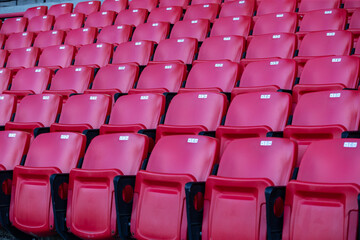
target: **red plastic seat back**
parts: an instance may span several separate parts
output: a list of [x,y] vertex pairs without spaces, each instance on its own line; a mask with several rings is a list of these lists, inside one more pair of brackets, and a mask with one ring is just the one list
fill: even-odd
[[[352,29],[359,29],[360,27],[360,9],[357,9],[357,11],[356,9],[352,15],[349,25],[349,29],[351,30]],[[358,7],[360,8],[360,6]]]
[[[2,49],[4,45],[6,40],[6,36],[4,34],[0,34],[0,48]],[[0,27],[1,29],[1,24]]]
[[226,2],[223,4],[221,9],[219,15],[220,18],[225,17],[230,17],[247,16],[252,17],[253,15],[254,10],[255,6],[255,0],[242,0],[240,1],[234,1]]
[[168,22],[171,24],[173,24],[177,22],[181,18],[183,10],[181,7],[173,6],[172,7],[168,7],[156,8],[152,11],[151,12],[148,17],[147,22]]
[[276,58],[274,57],[283,58],[292,58],[296,47],[296,38],[295,34],[287,33],[280,33],[276,34],[270,34],[255,36],[251,41],[248,47],[246,54],[246,59],[263,58]]
[[189,20],[206,19],[212,22],[216,18],[220,8],[218,4],[201,4],[197,5],[192,5],[187,7],[185,14],[183,18],[185,20]]
[[200,19],[196,20],[185,20],[176,22],[173,27],[171,31],[170,38],[194,38],[198,40],[199,41],[203,41],[207,36],[207,34],[209,30],[210,24],[208,20],[204,19]]
[[242,74],[239,87],[254,87],[269,86],[273,85],[280,89],[286,89],[290,90],[293,86],[296,74],[296,61],[289,59],[279,59],[275,60],[268,60],[252,62],[247,65]]
[[101,4],[101,2],[99,1],[83,1],[85,2],[81,2],[77,3],[74,9],[74,13],[81,13],[87,16],[91,14],[92,13],[99,11]]
[[271,34],[280,33],[295,33],[297,25],[297,22],[298,18],[296,13],[285,12],[283,13],[275,13],[263,15],[258,18],[254,24],[253,35]]
[[9,35],[13,33],[25,32],[24,31],[28,22],[27,18],[21,17],[17,17],[19,18],[9,18],[4,21],[1,27],[0,33],[2,34]]
[[87,89],[90,83],[93,79],[93,69],[89,67],[81,66],[83,67],[72,67],[60,69],[58,70],[53,78],[51,83],[50,90],[68,90],[70,89],[75,91],[78,93],[82,93],[86,89]]
[[49,7],[48,11],[48,15],[52,15],[56,18],[60,16],[61,15],[71,13],[73,9],[73,3],[59,3],[61,4],[56,4]]
[[209,92],[191,92],[187,93],[182,93],[175,96],[170,103],[166,116],[164,123],[165,125],[186,126],[190,126],[197,125],[204,126],[209,131],[215,131],[220,124],[224,115],[225,115],[228,103],[225,95],[219,93]]
[[245,41],[243,37],[235,36],[216,36],[205,39],[199,51],[198,60],[229,60],[235,62],[239,62],[242,56],[243,51],[245,47]]
[[179,0],[175,1],[171,0],[160,0],[159,5],[159,7],[166,7],[179,6],[183,8],[184,10],[188,6],[190,1],[188,0]]
[[332,9],[339,8],[340,6],[341,1],[340,0],[336,0],[318,1],[306,0],[302,0],[299,4],[299,12],[302,12],[300,13],[316,10]]
[[23,16],[24,17],[30,20],[33,18],[33,17],[46,15],[48,7],[46,6],[40,6],[36,7],[28,8],[25,12]]
[[121,11],[126,9],[128,2],[127,4],[127,0],[104,0],[102,4],[100,10],[101,11],[112,11],[117,13],[121,12]]
[[63,31],[59,30],[57,31],[52,31],[40,32],[35,39],[34,43],[34,47],[43,48],[49,47],[50,46],[61,45],[63,42],[65,38],[65,34]]
[[343,2],[345,10],[346,9],[355,9],[360,8],[360,3],[356,0],[344,0]]
[[101,28],[106,26],[110,26],[114,22],[115,16],[115,12],[109,11],[102,11],[98,12],[95,12],[89,15],[86,20],[85,23],[85,27],[92,27]]
[[59,120],[59,124],[86,124],[90,125],[94,129],[98,129],[101,125],[105,123],[106,117],[109,115],[111,107],[111,100],[110,96],[106,95],[96,94],[86,94],[82,95],[77,95],[71,96],[63,106],[61,114]]
[[8,54],[9,56],[8,51],[0,49],[0,67],[2,68],[7,61],[8,56]]
[[17,101],[14,95],[2,94],[0,94],[0,125],[4,126],[6,122],[10,121],[14,113],[15,113]]
[[215,20],[212,28],[210,36],[224,36],[233,35],[247,37],[249,33],[251,24],[251,17],[243,16],[239,16],[237,17],[226,17],[220,18]]
[[26,48],[16,49],[12,51],[8,59],[6,66],[8,68],[27,68],[34,67],[39,55],[39,49],[35,47],[29,47],[31,48]]
[[108,64],[112,55],[113,49],[111,44],[103,43],[94,43],[96,44],[91,44],[82,46],[78,51],[75,57],[75,61],[74,65],[79,65],[79,66],[83,65],[87,66],[86,65],[90,66],[94,65],[97,67],[102,67]]
[[112,63],[114,64],[131,63],[135,63],[139,65],[147,65],[153,53],[153,43],[149,41],[131,41],[133,42],[128,42],[120,44],[116,49],[115,53],[114,54]]
[[340,30],[344,30],[346,22],[347,14],[346,10],[342,9],[328,9],[326,10],[318,10],[305,13],[299,27],[301,32],[306,31],[321,31]]
[[261,1],[259,4],[256,15],[259,16],[272,13],[292,12],[295,12],[297,1],[298,0],[261,0]]
[[139,41],[144,40],[153,41],[156,43],[158,43],[166,38],[169,32],[169,27],[170,27],[169,23],[161,22],[157,22],[159,23],[146,23],[138,25],[135,30],[132,39],[132,41]]
[[5,44],[4,50],[11,50],[15,49],[31,47],[32,44],[34,39],[34,33],[29,32],[26,32],[22,33],[14,33],[9,36]]
[[121,125],[140,124],[144,125],[148,129],[155,129],[159,123],[161,117],[164,113],[165,105],[165,98],[162,94],[148,93],[146,94],[133,94],[125,96],[120,97],[116,102],[112,110],[109,121],[109,125]]
[[350,54],[353,42],[353,38],[351,32],[345,31],[323,31],[319,32],[312,32],[307,34],[302,41],[299,50],[298,56],[319,56],[340,55],[348,55]]
[[176,61],[180,61],[186,64],[192,64],[196,51],[197,53],[197,48],[198,44],[196,39],[188,38],[180,38],[176,39],[172,38],[173,39],[166,39],[161,41],[158,45],[154,55],[154,61],[169,61],[167,62]]
[[133,1],[129,1],[129,9],[135,9],[140,8],[148,10],[150,12],[156,8],[158,4],[158,0],[131,0]]
[[68,30],[81,28],[84,21],[85,15],[81,13],[67,13],[69,14],[65,14],[61,15],[57,18],[53,29],[56,30],[61,30],[68,31]]
[[27,152],[29,147],[30,141],[30,134],[20,131],[0,131],[0,148],[1,158],[0,165],[2,169],[0,170],[12,170],[15,166],[20,164],[22,159]]
[[8,84],[9,86],[10,81],[12,78],[12,74],[11,70],[5,68],[1,69],[0,67],[0,92],[2,92],[8,89]]
[[80,47],[84,45],[92,44],[94,41],[96,37],[97,33],[97,29],[92,27],[88,27],[90,28],[82,28],[71,30],[67,33],[64,44],[71,45],[78,47]]
[[20,69],[14,78],[11,86],[11,90],[20,91],[26,91],[30,90],[31,91],[35,94],[39,94],[43,92],[47,87],[50,81],[51,75],[51,71],[46,68],[36,67],[34,68]]
[[128,25],[132,25],[136,27],[139,25],[144,23],[148,15],[148,11],[146,9],[142,9],[141,8],[137,9],[127,9],[122,11],[118,13],[117,17],[116,17],[114,25],[121,25],[125,24]]
[[55,17],[50,15],[47,15],[43,16],[36,16],[29,20],[29,23],[27,28],[27,32],[35,32],[48,31],[52,29],[55,19]]
[[117,25],[112,25],[103,28],[97,37],[97,43],[107,43],[115,45],[118,45],[125,42],[129,41],[129,39],[132,33],[132,27],[129,25],[123,25],[115,26]]
[[40,56],[38,66],[46,67],[65,68],[70,66],[74,57],[75,49],[75,47],[68,45],[59,45],[55,46],[51,46],[44,48]]
[[222,0],[192,0],[191,3],[191,5],[204,4],[210,3],[217,4],[221,4],[222,2]]

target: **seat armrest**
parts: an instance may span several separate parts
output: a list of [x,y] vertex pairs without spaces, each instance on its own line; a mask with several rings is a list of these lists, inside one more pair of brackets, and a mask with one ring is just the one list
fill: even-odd
[[284,186],[272,186],[265,189],[266,207],[267,228],[267,232],[268,240],[280,240],[282,236],[283,222],[283,213],[281,213],[281,216],[277,216],[274,211],[274,210],[276,206],[276,200],[280,197],[284,203],[285,197],[286,187]]

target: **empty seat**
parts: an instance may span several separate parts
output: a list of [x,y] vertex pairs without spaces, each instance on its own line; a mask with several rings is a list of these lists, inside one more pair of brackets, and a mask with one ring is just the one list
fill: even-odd
[[332,9],[339,8],[340,6],[341,1],[339,0],[335,0],[319,1],[305,0],[301,0],[301,1],[299,4],[299,12],[302,13],[311,11],[316,10]]
[[[198,136],[185,135],[181,136],[168,136],[160,139],[152,152],[147,166],[146,171],[139,171],[136,178],[130,228],[131,232],[137,239],[179,239],[186,238],[187,232],[187,227],[185,201],[185,185],[189,182],[205,181],[209,175],[214,164],[217,159],[217,143],[216,139],[204,136]],[[152,221],[154,214],[157,216],[157,221]],[[125,221],[127,228],[129,224]]]
[[7,50],[12,50],[22,48],[32,47],[31,46],[34,40],[34,33],[28,32],[24,32],[22,33],[14,33],[9,36],[5,44],[4,49]]
[[92,89],[85,90],[85,93],[100,93],[113,95],[117,93],[126,93],[133,87],[136,80],[137,80],[139,69],[137,65],[133,64],[124,64],[120,65],[108,65],[100,68],[96,75],[92,85]]
[[222,0],[192,0],[191,3],[191,5],[203,4],[212,3],[217,4],[221,4],[222,2]]
[[291,108],[291,98],[290,94],[282,92],[254,92],[241,94],[234,97],[230,104],[225,121],[224,126],[219,126],[216,131],[217,138],[220,139],[221,145],[221,152],[223,152],[226,146],[233,140],[237,138],[242,138],[265,137],[270,132],[279,132],[283,131],[287,123]]
[[121,25],[115,26],[117,25],[111,25],[113,26],[108,26],[103,28],[97,37],[97,43],[107,43],[115,45],[119,45],[120,44],[128,41],[129,40],[132,33],[132,26],[128,25]]
[[323,56],[328,56],[349,55],[351,51],[353,43],[353,38],[351,32],[345,31],[322,31],[320,32],[311,32],[305,35],[300,45],[298,55],[295,59],[299,62],[304,62],[311,58]]
[[177,92],[181,86],[182,82],[186,79],[186,67],[183,63],[169,62],[164,63],[148,64],[144,69],[141,74],[137,83],[136,88],[129,91],[132,93],[155,92],[159,93],[170,92]]
[[112,56],[113,49],[111,44],[103,43],[94,43],[96,44],[91,44],[82,46],[78,51],[75,57],[75,61],[74,65],[81,66],[83,65],[97,68],[102,67],[108,64],[110,59]]
[[245,48],[245,38],[238,36],[216,36],[210,37],[205,39],[199,51],[198,60],[228,60],[236,62],[240,62],[243,52]]
[[166,7],[156,8],[152,11],[150,13],[148,17],[147,22],[167,22],[171,24],[177,23],[182,15],[183,9],[180,7],[174,6],[172,7]]
[[126,9],[127,5],[127,0],[104,0],[102,4],[100,10],[101,11],[112,11],[116,13],[122,12],[121,11]]
[[48,7],[46,6],[40,6],[36,7],[32,7],[27,9],[24,13],[23,17],[27,18],[27,19],[31,20],[33,17],[46,15]]
[[48,15],[51,15],[55,17],[56,18],[60,16],[60,15],[67,14],[71,13],[73,9],[73,3],[62,3],[58,4],[55,4],[49,7],[48,11]]
[[297,66],[295,61],[291,59],[277,59],[275,60],[271,60],[255,61],[248,64],[245,68],[241,76],[240,81],[239,87],[233,89],[233,95],[246,92],[263,91],[276,91],[280,89],[291,90],[294,84],[295,79],[296,75]]
[[76,51],[75,47],[68,45],[59,45],[55,46],[51,46],[43,49],[39,59],[38,66],[45,67],[52,69],[65,68],[70,66],[74,57],[75,51]]
[[[118,175],[136,175],[148,153],[148,146],[149,142],[146,136],[138,134],[129,133],[125,134],[110,134],[97,136],[92,141],[84,157],[84,161],[81,169],[71,169],[69,180],[68,198],[71,203],[67,207],[66,225],[71,232],[77,236],[89,239],[108,238],[116,236],[116,216],[114,216],[115,204],[113,200],[114,194],[114,187],[113,183],[114,177]],[[89,213],[88,209],[93,209]]]
[[7,18],[3,23],[1,27],[0,33],[2,34],[9,35],[13,33],[15,33],[24,32],[28,22],[27,18],[21,17],[17,17],[19,18]]
[[156,8],[158,4],[158,0],[132,0],[130,1],[129,2],[129,8],[131,9],[135,9],[140,8],[148,10],[150,12]]
[[12,82],[10,90],[4,91],[4,93],[14,94],[20,99],[25,96],[31,94],[39,94],[46,90],[50,81],[51,76],[51,72],[49,69],[38,67],[33,68],[28,68],[19,70],[15,76]]
[[14,95],[4,94],[0,94],[0,126],[4,126],[8,121],[12,120],[14,114],[16,110],[17,102],[16,98]]
[[64,14],[59,16],[56,20],[54,26],[53,30],[61,30],[68,31],[68,30],[81,28],[84,22],[84,18],[85,18],[84,14],[80,13],[67,13],[69,14]]
[[354,12],[359,8],[360,8],[360,4],[359,1],[355,0],[343,0],[342,2],[344,6],[344,7],[349,13],[353,13]]
[[[332,139],[334,140],[318,141],[311,144],[305,154],[299,168],[297,179],[288,183],[285,194],[283,239],[315,239],[319,237],[326,239],[352,239],[356,238],[358,226],[357,223],[358,212],[359,176],[357,172],[359,168],[359,143],[358,139]],[[309,231],[302,231],[305,227]]]
[[81,46],[90,44],[94,43],[97,33],[97,29],[92,27],[88,27],[90,28],[82,28],[70,30],[67,34],[64,44],[71,45],[78,47],[82,47]]
[[185,89],[181,89],[180,91],[206,91],[227,92],[231,92],[235,85],[235,84],[239,77],[240,73],[239,65],[236,63],[224,60],[223,61],[219,61],[199,62],[195,63],[190,71],[186,81]]
[[5,130],[19,130],[28,132],[33,135],[33,131],[37,128],[50,127],[51,124],[55,122],[57,117],[60,112],[62,103],[62,99],[59,95],[49,94],[38,94],[36,95],[29,95],[24,97],[20,102],[17,108],[16,114],[13,122],[7,122],[5,126]]
[[0,168],[2,170],[12,170],[16,166],[21,164],[27,154],[30,142],[30,135],[27,133],[19,131],[0,131],[0,143],[1,141],[0,148],[1,155]]
[[206,19],[212,22],[214,21],[217,16],[218,13],[220,8],[218,4],[203,4],[198,5],[192,5],[187,7],[185,14],[183,18],[185,20],[191,20]]
[[355,56],[359,57],[360,55],[360,41],[357,41],[355,48],[355,52],[354,52],[353,56]]
[[297,23],[298,18],[296,13],[271,13],[273,14],[268,14],[260,16],[259,16],[254,25],[252,35],[272,34],[279,33],[295,33],[296,29]]
[[180,61],[183,63],[188,64],[192,64],[196,51],[197,53],[197,48],[198,44],[196,39],[190,38],[179,38],[177,39],[173,38],[171,39],[166,39],[161,41],[158,45],[155,52],[154,57],[154,61]]
[[75,93],[82,93],[88,88],[94,77],[94,72],[92,68],[83,66],[76,67],[71,67],[59,69],[56,73],[51,82],[50,90],[43,91],[45,93],[49,93],[60,94],[65,98],[69,96],[70,94]]
[[120,44],[116,49],[115,53],[114,54],[112,63],[114,64],[131,63],[135,63],[139,65],[147,65],[153,53],[154,47],[153,43],[149,41],[136,41],[131,42],[128,42]]
[[1,68],[3,69],[0,69],[0,94],[5,90],[7,90],[11,79],[12,79],[12,74],[11,70],[5,68]]
[[259,16],[272,13],[292,12],[295,12],[297,1],[298,0],[261,0],[257,10],[256,15]]
[[[83,157],[85,148],[85,136],[77,133],[48,133],[41,134],[31,143],[24,166],[15,166],[13,176],[13,185],[10,206],[11,210],[9,214],[10,222],[18,229],[28,234],[40,236],[48,236],[54,233],[55,227],[51,199],[50,176],[54,174],[65,173],[69,173],[70,169],[78,167],[79,159]],[[31,207],[27,206],[31,203]],[[30,218],[27,216],[33,216]]]
[[299,32],[297,33],[301,36],[305,35],[307,32],[320,31],[343,30],[344,30],[346,23],[347,12],[343,9],[330,9],[326,10],[318,10],[305,13],[300,23],[299,28]]
[[340,138],[343,131],[357,131],[359,127],[360,96],[358,91],[344,90],[340,90],[336,91],[325,91],[308,93],[301,96],[293,114],[292,125],[285,126],[284,137],[286,137],[297,142],[299,150],[298,153],[298,164],[299,164],[304,153],[310,143],[314,141],[326,139]]
[[157,23],[146,23],[138,25],[135,30],[132,37],[132,41],[138,41],[145,40],[152,41],[156,43],[159,43],[160,41],[165,39],[169,33],[169,29],[170,27],[169,23],[161,22]]
[[127,25],[131,25],[136,27],[139,25],[144,23],[147,17],[148,13],[149,12],[145,9],[127,9],[125,10],[124,10],[119,13],[118,14],[115,20],[114,25],[123,25],[123,24]]
[[109,123],[101,126],[100,131],[101,134],[105,133],[122,132],[137,132],[142,129],[156,129],[165,110],[165,99],[164,95],[160,94],[152,93],[146,93],[142,94],[133,94],[122,96],[118,99],[112,109],[109,120]]
[[204,204],[204,211],[201,236],[204,240],[221,238],[232,239],[266,239],[267,226],[266,222],[267,210],[265,207],[266,202],[265,193],[268,187],[277,186],[284,186],[289,182],[291,175],[296,153],[296,145],[287,139],[273,138],[257,138],[253,139],[247,139],[235,140],[229,144],[221,158],[217,174],[208,178],[205,185]]
[[299,84],[294,86],[293,91],[294,101],[296,101],[304,94],[310,92],[326,90],[341,90],[345,88],[358,88],[359,66],[359,58],[354,57],[350,56],[340,56],[338,57],[329,57],[315,58],[308,61],[305,65],[301,75]]
[[172,29],[170,34],[170,38],[194,38],[201,42],[206,38],[210,27],[210,24],[208,20],[204,19],[201,19],[197,20],[189,20],[179,21],[175,23]]
[[158,140],[162,137],[168,135],[191,134],[197,134],[203,131],[215,131],[220,124],[226,112],[228,102],[224,94],[211,92],[188,92],[184,93],[181,93],[175,96],[170,103],[164,122],[164,124],[160,124],[157,128],[156,133],[156,139]]
[[1,49],[0,50],[0,66],[1,68],[4,67],[4,66],[7,61],[8,55],[9,55],[8,51]]
[[280,33],[276,34],[267,34],[255,36],[253,38],[249,44],[246,54],[246,59],[241,60],[245,63],[251,61],[262,59],[271,58],[292,58],[294,54],[296,47],[296,38],[295,34],[289,33]]
[[114,21],[115,17],[115,12],[109,11],[103,11],[99,12],[95,12],[89,15],[86,20],[85,23],[85,27],[89,27],[102,28],[106,26],[112,25]]
[[190,0],[175,0],[177,1],[171,0],[160,0],[159,3],[159,7],[166,7],[179,6],[183,8],[183,9],[187,9],[186,8],[189,4]]
[[359,25],[360,17],[360,9],[356,9],[352,15],[349,25],[348,31],[350,31],[354,34],[354,38],[357,39],[359,37],[360,33],[360,23]]
[[254,12],[255,6],[255,0],[242,0],[240,1],[232,1],[223,3],[219,15],[220,18],[225,17],[232,17],[247,16],[252,17]]
[[226,36],[233,35],[247,37],[249,33],[252,20],[251,17],[245,16],[240,16],[238,17],[226,17],[220,18],[215,20],[211,31],[210,36]]
[[84,94],[82,95],[75,95],[70,97],[62,107],[61,114],[58,123],[53,123],[50,128],[50,132],[62,132],[66,131],[73,132],[82,132],[89,129],[99,129],[101,125],[105,123],[107,117],[110,113],[111,105],[111,100],[110,96],[101,94]]
[[13,50],[8,58],[7,62],[6,67],[10,69],[14,69],[27,68],[34,67],[38,58],[40,52],[39,48],[33,47],[29,47],[31,48],[25,48],[15,49]]
[[81,13],[87,16],[91,14],[92,13],[99,11],[101,4],[101,2],[99,1],[83,1],[85,2],[81,2],[77,3],[74,9],[74,13]]
[[44,31],[48,31],[52,29],[55,20],[54,16],[48,15],[44,15],[46,16],[37,16],[30,19],[27,28],[27,32],[34,32],[36,33]]
[[33,46],[36,47],[41,48],[45,48],[50,46],[61,45],[63,42],[65,38],[65,32],[64,32],[60,30],[54,30],[56,31],[51,30],[51,31],[42,32],[38,33],[34,41],[34,42]]

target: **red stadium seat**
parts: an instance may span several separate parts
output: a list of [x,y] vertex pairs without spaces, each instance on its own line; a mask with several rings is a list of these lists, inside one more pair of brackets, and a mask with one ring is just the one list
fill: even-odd
[[[65,173],[69,173],[71,169],[77,167],[79,159],[83,157],[85,148],[85,136],[77,133],[48,133],[42,134],[35,138],[30,147],[24,166],[16,166],[14,169],[9,218],[13,226],[25,233],[40,236],[48,236],[54,234],[55,226],[54,222],[53,209],[51,202],[50,181],[50,176],[54,174]],[[27,206],[31,203],[31,207]],[[30,219],[28,216],[32,216]]]
[[0,34],[0,49],[2,49],[5,43],[6,37],[4,34]]
[[95,43],[93,44],[85,45],[80,48],[77,53],[75,57],[75,61],[74,65],[81,66],[88,66],[98,68],[102,67],[108,64],[110,60],[111,56],[112,58],[113,49],[111,44],[103,43]]
[[115,19],[115,17],[116,13],[111,11],[102,11],[100,12],[95,12],[89,15],[86,20],[85,23],[85,27],[90,27],[101,28],[112,25]]
[[226,149],[220,160],[219,168],[216,176],[210,176],[207,180],[205,185],[204,204],[204,214],[202,226],[202,239],[233,239],[237,238],[242,239],[266,239],[267,228],[266,223],[266,208],[265,189],[272,186],[285,186],[290,179],[296,153],[296,145],[287,139],[271,138],[256,138],[254,139],[248,139],[234,140]]
[[351,13],[355,12],[359,7],[360,9],[360,2],[356,0],[343,0],[342,3],[344,4],[344,8],[350,13]]
[[298,0],[261,0],[257,10],[256,15],[259,16],[272,13],[294,12],[295,12],[297,1]]
[[110,115],[109,124],[105,124],[101,126],[100,130],[100,134],[108,133],[121,132],[133,132],[135,133],[143,129],[156,129],[165,110],[165,99],[164,95],[160,94],[152,93],[145,93],[143,94],[133,94],[122,96],[118,99],[113,107],[112,111]]
[[45,48],[51,46],[60,45],[64,42],[65,36],[65,32],[60,30],[56,31],[57,30],[53,31],[49,31],[43,32],[38,33],[34,41],[34,42],[33,46],[36,47],[41,48]]
[[240,62],[243,52],[245,48],[245,38],[238,36],[216,36],[205,39],[199,51],[198,60],[229,60],[235,62]]
[[92,13],[99,11],[101,4],[101,2],[99,1],[83,1],[85,2],[81,2],[77,3],[74,9],[74,13],[81,13],[87,16],[91,14]]
[[174,7],[168,7],[156,8],[151,12],[150,12],[147,22],[167,22],[171,24],[178,22],[182,15],[183,9],[180,7],[172,6]]
[[46,15],[48,7],[46,6],[40,6],[36,7],[28,8],[24,13],[23,17],[27,18],[27,19],[31,20],[33,17]]
[[[358,139],[335,139],[324,141],[318,141],[311,144],[306,152],[300,165],[296,181],[290,181],[286,187],[284,213],[284,221],[282,239],[314,239],[318,238],[329,239],[356,239],[358,226],[358,205],[359,183],[358,171],[359,167],[359,143]],[[307,232],[302,230],[307,228]]]
[[24,32],[28,22],[27,18],[21,17],[17,17],[19,18],[9,18],[4,21],[1,27],[0,33],[2,34],[9,35],[13,33],[15,33]]
[[38,59],[40,51],[39,48],[33,47],[29,47],[31,48],[22,48],[13,50],[8,58],[6,66],[7,68],[12,69],[30,68],[35,66],[36,62]]
[[11,120],[16,110],[17,102],[16,97],[13,95],[4,94],[0,94],[0,126],[4,126],[7,122]]
[[27,27],[27,32],[33,32],[37,33],[39,32],[48,31],[52,29],[55,20],[54,16],[48,15],[44,15],[46,16],[36,16],[29,20],[29,23]]
[[62,99],[59,95],[49,94],[38,94],[36,95],[29,95],[24,97],[20,102],[17,109],[14,120],[13,122],[8,122],[4,125],[6,130],[16,130],[30,132],[28,133],[33,134],[36,128],[48,127],[55,122],[57,117],[60,112],[62,103]]
[[151,41],[158,43],[162,40],[164,40],[168,35],[169,33],[170,23],[160,22],[158,23],[146,23],[138,25],[135,30],[132,37],[132,41],[140,41],[144,40]]
[[5,64],[7,62],[8,56],[9,55],[8,51],[1,49],[0,50],[0,67],[2,68]]
[[220,139],[221,145],[221,152],[223,152],[226,146],[233,140],[237,138],[264,137],[270,132],[278,132],[283,131],[287,123],[290,114],[291,102],[291,98],[290,94],[281,92],[255,92],[249,93],[240,94],[234,97],[230,104],[228,112],[226,117],[224,126],[219,126],[216,131],[217,138]]
[[200,20],[189,20],[179,21],[175,23],[171,31],[170,38],[194,38],[201,42],[206,38],[210,27],[210,24],[208,20],[202,19],[198,19]]
[[156,8],[158,4],[158,0],[133,0],[129,1],[129,9],[135,9],[140,8],[148,10],[150,12]]
[[358,91],[344,90],[340,90],[336,91],[325,91],[308,93],[303,95],[296,106],[293,116],[292,125],[287,126],[284,131],[284,137],[294,140],[298,145],[299,151],[297,164],[299,164],[304,153],[310,143],[319,140],[338,138],[340,138],[343,131],[355,131],[359,129],[360,109],[360,96]]
[[64,14],[59,16],[56,20],[54,26],[53,30],[60,30],[67,31],[69,30],[81,28],[84,22],[85,17],[84,14],[80,13],[67,13],[69,14]]
[[106,95],[98,94],[84,94],[82,95],[75,95],[70,97],[63,106],[60,117],[58,123],[51,124],[50,129],[51,132],[82,132],[89,129],[99,129],[101,125],[105,123],[106,117],[110,114],[111,104],[111,100],[110,96]]
[[6,41],[4,48],[6,50],[10,50],[10,51],[15,49],[31,47],[32,44],[34,40],[34,33],[30,32],[25,32],[21,33],[14,33],[10,35]]
[[189,4],[190,0],[175,0],[177,1],[171,0],[160,0],[159,5],[159,7],[166,7],[179,6],[183,8],[183,9],[187,9],[186,8]]
[[90,28],[81,28],[70,30],[67,34],[64,44],[71,45],[78,47],[82,47],[81,46],[90,44],[94,43],[97,33],[97,29],[92,27],[88,27]]
[[295,33],[297,24],[298,18],[296,13],[286,12],[284,13],[275,13],[259,16],[254,25],[253,31],[252,35],[256,36],[257,35],[267,34],[284,33]]
[[146,17],[147,19],[148,11],[145,9],[140,9],[142,8],[138,9],[128,9],[124,10],[119,13],[118,14],[115,20],[114,25],[123,25],[123,24],[127,25],[131,25],[136,27],[141,24],[145,23]]
[[129,41],[130,37],[132,33],[132,26],[128,25],[121,25],[117,26],[115,25],[111,25],[113,26],[108,26],[103,28],[97,37],[97,43],[107,43],[115,45],[118,45],[125,42]]
[[112,11],[117,13],[121,12],[121,11],[126,9],[127,5],[127,0],[104,0],[102,4],[100,10],[101,11]]
[[354,35],[354,39],[358,39],[358,38],[360,35],[360,23],[359,25],[360,17],[360,9],[356,9],[352,15],[349,25],[348,31],[351,31]]
[[162,137],[169,135],[190,134],[197,134],[203,131],[215,131],[220,124],[225,115],[228,104],[225,94],[210,92],[188,92],[186,93],[182,93],[175,96],[170,103],[165,119],[164,124],[160,124],[157,128],[156,133],[156,140],[158,140]]
[[45,67],[52,69],[65,68],[70,66],[74,57],[75,51],[75,47],[68,45],[59,45],[55,46],[51,46],[43,49],[43,50],[40,56],[38,66]]
[[161,41],[158,45],[155,52],[154,57],[154,61],[180,61],[183,63],[188,64],[192,64],[196,51],[197,53],[197,48],[198,44],[196,39],[190,38],[179,38],[177,39],[173,38],[171,39],[166,39]]
[[153,43],[149,41],[136,41],[131,42],[128,42],[120,44],[116,49],[115,53],[114,54],[112,63],[115,64],[131,63],[135,63],[139,65],[147,65],[153,53],[154,47]]
[[221,9],[219,15],[220,18],[225,17],[232,17],[247,16],[252,17],[254,12],[255,6],[255,0],[241,0],[237,1],[234,1],[226,2],[223,4]]
[[302,13],[311,11],[316,10],[332,9],[339,8],[340,6],[341,1],[339,0],[335,0],[319,1],[305,0],[301,0],[301,1],[299,4],[299,12]]
[[355,57],[349,56],[341,56],[337,57],[329,57],[315,58],[308,61],[305,65],[301,75],[299,84],[295,85],[293,89],[293,98],[295,102],[304,94],[310,92],[329,90],[341,90],[345,88],[351,88],[353,89],[358,87],[359,67],[360,59]]
[[12,74],[11,70],[5,68],[1,68],[3,69],[0,69],[0,94],[4,91],[8,89],[8,86],[12,78]]
[[247,37],[249,34],[250,29],[252,20],[251,17],[245,16],[239,16],[237,17],[226,17],[220,18],[215,20],[210,34],[210,37],[215,36],[226,36],[233,35]]
[[183,20],[191,20],[206,19],[210,21],[211,22],[213,22],[217,16],[218,13],[220,8],[218,4],[200,4],[198,5],[192,5],[187,7]]
[[202,4],[206,4],[210,3],[215,4],[221,4],[222,2],[222,0],[192,0],[191,3],[191,5]]
[[357,41],[355,48],[355,51],[353,56],[355,56],[359,57],[360,55],[360,41]]
[[55,16],[53,17],[58,18],[60,15],[67,14],[71,13],[73,9],[73,3],[62,3],[58,4],[55,4],[49,7],[48,12],[47,14],[50,15]]
[[178,91],[186,77],[186,67],[183,63],[169,62],[164,62],[166,63],[149,64],[145,67],[140,76],[135,89],[131,89],[129,93],[143,93],[150,92],[155,93],[174,92],[178,92]]
[[133,87],[136,80],[138,76],[139,70],[138,66],[134,64],[124,64],[120,65],[108,65],[100,68],[96,75],[92,85],[92,89],[85,90],[85,93],[89,93],[93,94],[98,93],[113,95],[117,93],[126,93]]
[[239,65],[236,63],[224,60],[222,61],[218,61],[198,62],[194,64],[187,78],[185,88],[179,91],[204,91],[227,92],[231,92],[234,87],[236,82],[239,78],[240,72]]

